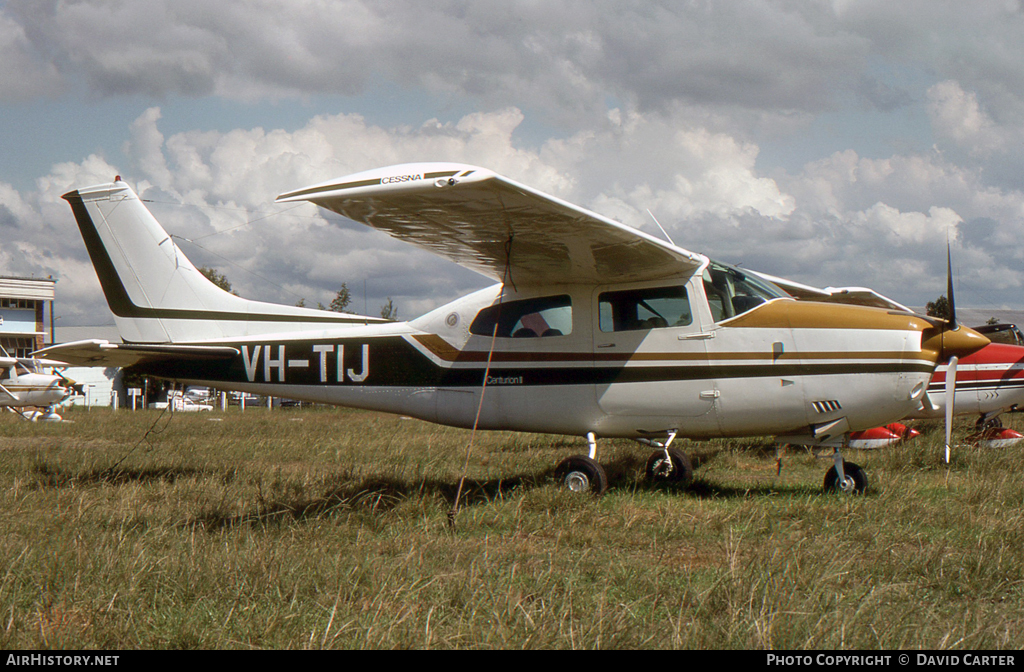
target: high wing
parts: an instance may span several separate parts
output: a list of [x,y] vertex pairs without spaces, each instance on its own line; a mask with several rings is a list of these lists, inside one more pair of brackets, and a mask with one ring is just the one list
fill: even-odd
[[611,283],[688,276],[706,262],[706,258],[482,168],[454,163],[402,164],[356,174],[283,194],[277,198],[277,203],[306,200],[428,250],[496,280],[528,285],[543,284]]
[[0,356],[0,367],[7,366],[14,364],[19,364],[29,369],[34,369],[38,367],[60,368],[69,366],[66,362],[54,360],[42,359],[31,357],[24,358],[22,357],[8,357]]
[[838,303],[874,307],[914,314],[913,310],[886,297],[869,288],[859,287],[828,287],[821,289],[763,273],[744,269],[744,271],[760,277],[771,282],[797,299],[831,303]]
[[237,348],[225,346],[202,346],[159,344],[120,344],[98,339],[91,339],[50,346],[32,354],[42,354],[73,366],[93,366],[126,367],[143,362],[153,362],[163,360],[198,360],[227,359],[238,356],[239,352]]

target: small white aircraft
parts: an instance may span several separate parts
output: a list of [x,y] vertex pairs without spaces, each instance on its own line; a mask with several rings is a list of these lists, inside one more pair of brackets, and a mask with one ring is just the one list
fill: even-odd
[[[989,341],[966,327],[885,309],[797,301],[772,284],[483,169],[461,164],[423,163],[372,170],[283,194],[277,202],[308,201],[445,257],[498,282],[406,323],[253,301],[225,293],[202,276],[123,180],[66,193],[124,343],[90,340],[51,347],[39,353],[77,365],[132,366],[141,373],[190,384],[391,412],[458,427],[586,436],[588,454],[567,457],[556,472],[572,490],[601,493],[608,480],[598,460],[597,437],[628,437],[658,448],[647,462],[651,478],[687,482],[693,474],[689,459],[671,443],[676,439],[798,434],[821,444],[845,433],[897,421],[918,407],[938,363],[979,350]],[[826,480],[826,488],[862,492],[868,483],[863,470],[837,453]]]
[[[12,357],[0,346],[0,407],[5,407],[29,420],[41,419],[58,421],[62,418],[54,412],[53,407],[68,397],[72,392],[72,381],[59,374],[43,373],[42,368],[58,368],[67,366],[66,362],[31,358]],[[39,411],[17,410],[18,409],[41,408],[47,410]]]

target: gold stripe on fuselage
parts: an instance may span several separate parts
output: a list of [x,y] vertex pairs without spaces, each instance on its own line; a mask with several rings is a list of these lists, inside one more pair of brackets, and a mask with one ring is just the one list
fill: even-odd
[[759,306],[755,309],[736,317],[722,322],[722,327],[737,328],[822,329],[859,330],[898,330],[922,332],[933,325],[917,316],[870,307],[839,304],[833,304],[788,300],[776,300]]

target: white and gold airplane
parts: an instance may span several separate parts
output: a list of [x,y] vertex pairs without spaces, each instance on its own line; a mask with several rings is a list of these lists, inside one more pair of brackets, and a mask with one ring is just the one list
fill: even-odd
[[[12,357],[0,346],[0,409],[5,407],[29,419],[61,420],[60,416],[53,411],[53,407],[68,397],[72,392],[72,381],[59,374],[44,373],[43,369],[53,367],[67,367],[66,363],[59,361],[42,360],[37,358]],[[47,409],[43,411],[27,410],[34,409]]]
[[[391,412],[458,427],[550,433],[586,437],[589,453],[566,458],[556,472],[570,489],[601,493],[608,481],[598,461],[597,438],[628,437],[657,447],[647,466],[652,478],[687,481],[693,473],[688,458],[672,444],[674,439],[774,435],[807,437],[816,442],[895,421],[917,409],[938,363],[979,350],[989,341],[970,329],[885,309],[796,301],[770,283],[478,167],[425,162],[376,169],[283,194],[277,202],[308,201],[440,255],[495,280],[495,284],[405,323],[246,300],[218,289],[197,271],[126,183],[117,181],[66,193],[124,343],[85,341],[48,348],[42,354],[77,365],[133,365],[142,373],[189,384]],[[864,491],[867,476],[837,452],[825,482],[828,489]]]

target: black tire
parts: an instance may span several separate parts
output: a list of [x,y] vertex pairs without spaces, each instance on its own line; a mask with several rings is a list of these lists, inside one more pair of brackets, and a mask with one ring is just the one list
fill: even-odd
[[646,466],[646,476],[648,480],[657,483],[673,483],[685,486],[691,482],[693,477],[693,467],[687,455],[678,449],[669,447],[667,452],[670,459],[666,460],[665,451],[659,450],[651,454]]
[[841,487],[838,476],[838,472],[834,466],[829,469],[825,476],[823,488],[826,493],[842,492],[850,494],[864,494],[868,487],[868,480],[865,471],[858,465],[844,461],[843,466],[844,472],[847,479],[847,483],[846,487]]
[[574,492],[588,492],[596,496],[602,495],[607,490],[608,482],[606,473],[599,463],[585,455],[577,455],[564,459],[556,469],[556,477],[565,487]]
[[983,431],[995,428],[1002,428],[1003,424],[1000,416],[996,416],[985,420],[982,416],[977,420],[975,427],[976,431]]

